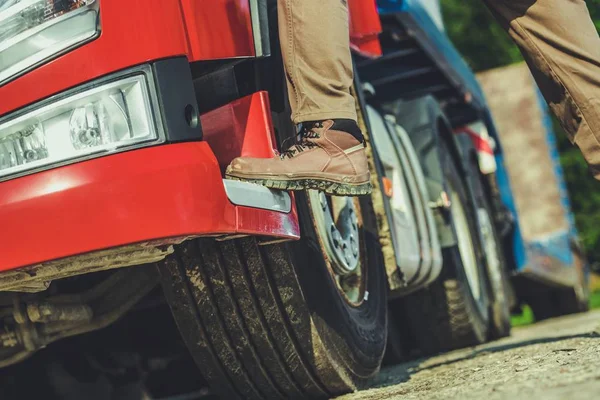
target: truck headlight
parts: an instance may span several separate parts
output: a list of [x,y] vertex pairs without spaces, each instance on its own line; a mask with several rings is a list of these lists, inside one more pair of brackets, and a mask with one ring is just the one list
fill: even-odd
[[0,0],[0,84],[12,77],[76,45],[95,37],[99,31],[98,0]]
[[146,75],[136,75],[94,87],[59,100],[47,103],[40,108],[30,111],[11,119],[0,120],[0,178],[38,168],[100,153],[114,152],[124,147],[139,146],[144,143],[159,140],[150,98]]

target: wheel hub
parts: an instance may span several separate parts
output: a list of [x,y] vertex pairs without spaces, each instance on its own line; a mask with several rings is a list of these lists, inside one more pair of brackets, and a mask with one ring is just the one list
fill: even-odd
[[360,254],[358,236],[358,220],[354,203],[350,197],[330,197],[330,202],[324,193],[314,192],[310,197],[318,197],[318,200],[314,202],[319,205],[319,210],[314,210],[318,229],[322,239],[323,238],[326,256],[331,261],[332,267],[336,274],[342,276],[346,276],[353,273],[357,270],[360,258]]

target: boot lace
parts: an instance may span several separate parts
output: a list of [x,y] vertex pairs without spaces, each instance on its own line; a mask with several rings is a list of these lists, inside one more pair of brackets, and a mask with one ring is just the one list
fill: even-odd
[[310,149],[319,146],[311,140],[321,138],[318,132],[314,131],[314,128],[321,128],[323,123],[315,123],[311,126],[303,127],[298,136],[299,139],[295,138],[290,138],[284,141],[284,147],[287,140],[294,139],[298,141],[279,155],[282,160],[295,157],[298,154]]

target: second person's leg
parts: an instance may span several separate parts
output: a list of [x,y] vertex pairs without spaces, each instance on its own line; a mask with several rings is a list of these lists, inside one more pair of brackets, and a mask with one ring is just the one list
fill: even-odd
[[483,0],[520,48],[546,100],[566,131],[571,141],[579,147],[596,178],[600,180],[600,39],[590,16],[584,0]]

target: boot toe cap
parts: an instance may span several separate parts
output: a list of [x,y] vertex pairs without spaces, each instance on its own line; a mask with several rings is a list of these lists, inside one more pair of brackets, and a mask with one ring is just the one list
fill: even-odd
[[264,159],[244,157],[239,157],[234,159],[227,168],[227,173],[234,174],[254,174],[269,171],[269,164],[270,159]]
[[227,168],[227,171],[236,172],[241,172],[249,168],[247,168],[249,164],[248,163],[246,159],[239,157],[235,159],[234,159]]

